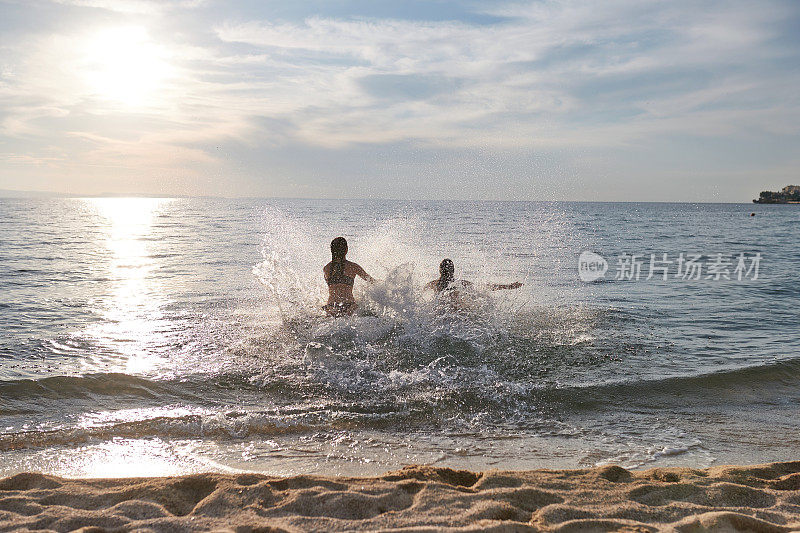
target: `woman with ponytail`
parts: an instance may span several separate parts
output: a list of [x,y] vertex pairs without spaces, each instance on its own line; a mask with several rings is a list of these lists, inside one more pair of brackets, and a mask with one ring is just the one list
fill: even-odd
[[323,269],[324,276],[329,289],[329,296],[327,304],[323,308],[329,316],[349,316],[353,314],[358,306],[353,295],[353,286],[355,277],[359,276],[369,282],[374,282],[373,278],[366,273],[362,267],[345,259],[348,249],[347,240],[343,237],[337,237],[331,243],[331,250],[332,260]]

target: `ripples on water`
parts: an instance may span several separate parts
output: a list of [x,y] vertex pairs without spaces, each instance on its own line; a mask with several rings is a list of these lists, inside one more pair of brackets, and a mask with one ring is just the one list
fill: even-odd
[[[510,203],[150,199],[0,200],[0,448],[6,460],[0,474],[32,469],[71,475],[136,475],[238,469],[283,473],[310,472],[373,473],[411,462],[431,462],[474,468],[576,467],[616,460],[627,466],[797,459],[800,394],[796,267],[799,257],[796,206],[652,204]],[[760,279],[742,281],[658,281],[581,283],[576,276],[576,259],[586,249],[612,258],[621,253],[763,253]],[[360,317],[333,320],[322,317],[325,288],[321,275],[331,237],[341,234],[350,240],[350,257],[382,281],[369,288],[357,281]],[[445,256],[455,259],[458,274],[479,283],[524,280],[521,290],[477,294],[475,307],[455,314],[421,290]]]

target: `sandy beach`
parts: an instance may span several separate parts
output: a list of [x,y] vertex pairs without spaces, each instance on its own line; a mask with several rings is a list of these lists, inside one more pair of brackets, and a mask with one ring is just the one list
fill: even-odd
[[246,532],[448,531],[800,532],[800,155],[800,0],[675,1],[485,0],[394,1],[0,0],[0,532]]
[[676,468],[631,471],[615,466],[578,470],[498,471],[476,472],[413,465],[378,477],[360,478],[301,476],[281,478],[249,473],[235,475],[205,474],[180,477],[112,479],[68,479],[34,473],[23,473],[0,480],[0,531],[22,530],[89,531],[122,530],[185,531],[218,530],[248,531],[447,530],[533,531],[735,531],[786,532],[800,530],[800,461],[747,466],[721,466],[703,470]]

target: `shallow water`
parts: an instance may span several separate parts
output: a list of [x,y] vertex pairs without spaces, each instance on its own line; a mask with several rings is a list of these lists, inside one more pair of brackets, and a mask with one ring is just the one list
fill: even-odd
[[[631,467],[796,460],[800,447],[800,287],[796,279],[800,255],[797,206],[711,204],[512,203],[104,198],[0,201],[0,476],[30,469],[71,476],[143,475],[248,470],[285,474],[305,472],[373,474],[416,461],[471,468],[575,467],[615,462]],[[331,237],[347,236],[350,256],[381,282],[369,287],[357,280],[360,316],[333,320],[322,315],[325,289],[321,274]],[[646,278],[650,254],[674,260],[681,254],[700,253],[710,262],[719,252],[733,257],[728,279],[676,279]],[[457,313],[422,290],[444,256],[454,259],[458,276],[477,283],[474,305]],[[589,250],[608,258],[609,273],[589,284],[578,279],[578,255]],[[640,280],[613,280],[621,253],[645,256]],[[740,252],[749,262],[760,252],[759,272],[738,280],[733,271]],[[519,290],[486,292],[485,283],[523,280]]]

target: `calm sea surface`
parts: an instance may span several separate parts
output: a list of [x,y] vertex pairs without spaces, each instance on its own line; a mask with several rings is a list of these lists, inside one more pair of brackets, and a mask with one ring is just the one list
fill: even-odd
[[[800,205],[431,202],[103,198],[99,199],[0,199],[0,476],[32,470],[70,476],[162,475],[206,471],[372,474],[419,462],[473,469],[589,466],[613,462],[629,467],[760,462],[800,458]],[[381,281],[373,286],[355,282],[360,315],[349,319],[326,319],[320,309],[327,294],[320,269],[329,259],[329,241],[338,234],[349,238],[351,258]],[[445,256],[454,259],[457,277],[476,282],[473,306],[456,312],[423,290]],[[590,283],[578,278],[578,257],[588,250],[608,261],[606,276]],[[486,283],[524,281],[519,290],[487,292]],[[685,276],[689,259],[703,270]]]

